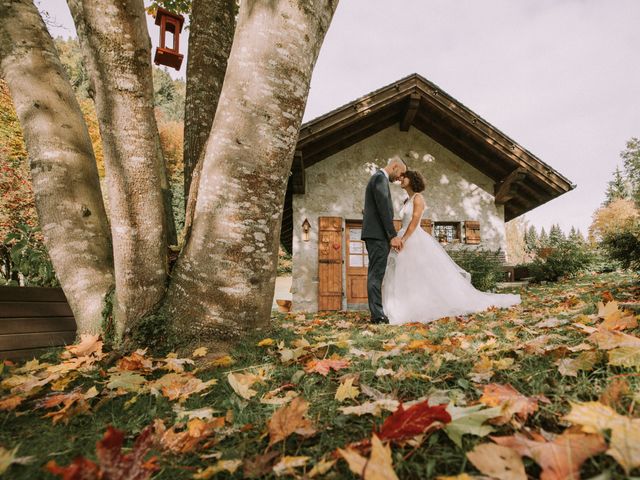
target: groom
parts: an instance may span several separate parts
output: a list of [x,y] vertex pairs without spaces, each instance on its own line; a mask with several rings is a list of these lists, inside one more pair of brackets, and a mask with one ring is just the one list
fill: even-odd
[[388,162],[387,166],[375,173],[370,179],[366,188],[361,239],[365,241],[369,259],[367,286],[369,309],[371,313],[371,323],[378,324],[388,324],[389,321],[383,310],[381,294],[381,287],[386,268],[387,260],[391,247],[399,251],[402,247],[402,241],[397,235],[393,222],[394,215],[389,183],[399,179],[406,171],[406,165],[399,157],[393,157]]

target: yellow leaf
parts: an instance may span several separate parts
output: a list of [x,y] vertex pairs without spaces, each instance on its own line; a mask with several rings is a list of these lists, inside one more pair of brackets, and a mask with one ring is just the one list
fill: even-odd
[[207,353],[208,351],[207,347],[199,347],[193,351],[192,356],[194,358],[204,357]]
[[223,471],[227,471],[230,473],[234,473],[242,463],[242,460],[220,460],[215,464],[210,466],[205,469],[194,474],[193,478],[197,480],[205,480],[210,478],[218,473]]
[[234,361],[231,356],[226,355],[212,360],[209,364],[210,367],[226,367],[231,365],[235,362]]
[[480,472],[492,478],[496,478],[500,480],[526,480],[527,478],[521,456],[515,451],[507,447],[491,443],[477,445],[472,451],[467,452],[467,457]]
[[587,351],[582,353],[577,357],[573,359],[571,358],[564,358],[559,360],[558,365],[558,370],[561,375],[577,377],[579,371],[591,371],[597,360],[597,354],[593,351]]
[[614,458],[625,470],[627,474],[635,468],[640,467],[640,419],[627,417],[619,414],[609,407],[598,402],[588,402],[584,403],[571,404],[572,409],[569,414],[564,417],[565,420],[581,426],[583,431],[591,433],[602,432],[606,430],[611,430],[610,448],[606,453]]
[[609,351],[608,354],[609,360],[608,364],[616,366],[633,367],[640,370],[640,347],[621,347]]
[[370,459],[363,457],[356,451],[349,448],[343,450],[338,447],[338,452],[347,462],[351,471],[361,476],[365,480],[399,480],[393,469],[390,446],[384,446],[374,433],[371,442],[372,446]]
[[310,457],[306,456],[283,456],[273,467],[273,472],[278,476],[286,474],[294,475],[294,468],[304,467],[308,461]]
[[257,391],[250,388],[254,383],[262,380],[259,376],[252,374],[229,373],[227,377],[229,383],[235,392],[244,399],[250,399],[257,394]]
[[337,460],[325,460],[323,459],[316,463],[310,471],[306,475],[307,478],[314,478],[320,475],[323,475],[329,471],[335,464]]
[[270,346],[274,344],[276,342],[271,338],[266,338],[258,342],[257,346],[263,347],[264,346]]
[[336,401],[342,402],[347,399],[354,399],[358,396],[360,392],[358,388],[353,386],[353,378],[348,378],[345,382],[340,384],[336,392],[335,397]]

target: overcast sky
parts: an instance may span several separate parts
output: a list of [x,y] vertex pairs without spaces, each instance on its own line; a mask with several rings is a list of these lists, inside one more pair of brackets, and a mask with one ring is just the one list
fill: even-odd
[[[424,76],[577,184],[577,189],[526,214],[525,218],[538,227],[559,223],[566,231],[573,224],[586,233],[593,212],[602,202],[607,181],[620,161],[619,154],[632,135],[640,138],[640,0],[341,0],[320,54],[312,80],[305,121],[321,115],[362,95],[414,72]],[[64,0],[45,0],[40,3],[63,28],[51,28],[54,35],[75,35]],[[150,35],[155,44],[157,32],[154,26]],[[184,76],[184,66],[177,76]]]

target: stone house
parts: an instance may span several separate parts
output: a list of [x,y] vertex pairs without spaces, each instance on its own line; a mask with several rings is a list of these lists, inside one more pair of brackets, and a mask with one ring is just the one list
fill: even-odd
[[[293,310],[301,311],[366,309],[367,255],[360,234],[365,187],[371,174],[385,165],[390,157],[401,157],[409,168],[419,170],[428,181],[424,194],[427,206],[421,226],[450,248],[481,248],[495,251],[507,249],[504,223],[576,187],[569,180],[432,83],[414,73],[302,125],[287,189],[281,233],[281,244],[293,255],[292,290]],[[396,215],[404,199],[404,191],[392,184],[391,188]]]

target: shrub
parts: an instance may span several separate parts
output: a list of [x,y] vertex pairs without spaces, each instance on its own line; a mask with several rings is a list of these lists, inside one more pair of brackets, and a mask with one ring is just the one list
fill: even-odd
[[50,259],[40,237],[39,228],[33,228],[25,224],[19,224],[15,230],[6,236],[0,247],[4,254],[0,262],[0,284],[15,286],[40,286],[51,287],[60,286]]
[[605,250],[609,258],[619,262],[623,268],[629,268],[640,269],[640,222],[636,220],[628,223],[623,227],[605,234],[601,243],[602,248]]
[[502,281],[504,277],[502,266],[500,259],[500,252],[478,249],[463,249],[459,250],[451,250],[448,252],[454,261],[462,268],[471,274],[471,282],[474,287],[482,291],[487,291],[495,289],[497,282]]
[[546,248],[544,252],[538,252],[538,256],[534,260],[529,266],[529,271],[534,280],[538,282],[543,281],[556,281],[561,277],[570,276],[586,269],[590,265],[592,258],[586,245],[564,239],[556,241],[553,248]]

